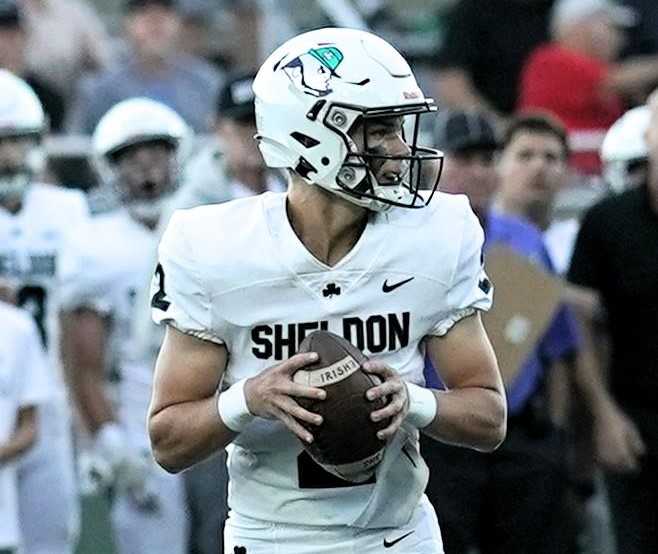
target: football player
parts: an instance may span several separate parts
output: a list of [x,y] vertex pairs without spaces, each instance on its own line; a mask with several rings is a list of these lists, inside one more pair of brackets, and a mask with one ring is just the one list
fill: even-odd
[[116,546],[120,553],[153,552],[184,553],[186,549],[186,525],[185,502],[181,478],[167,474],[152,461],[144,425],[149,401],[155,351],[147,352],[135,346],[134,319],[138,311],[135,305],[140,288],[146,286],[153,270],[153,258],[159,236],[156,230],[162,208],[176,188],[181,159],[192,135],[179,114],[162,104],[146,98],[133,98],[117,104],[101,119],[92,137],[93,160],[105,186],[112,189],[117,196],[120,207],[92,219],[82,271],[76,279],[71,279],[66,295],[67,314],[64,339],[73,393],[83,420],[92,437],[91,457],[98,463],[88,464],[100,480],[107,480],[115,492],[112,515]]
[[42,107],[33,91],[25,82],[6,71],[0,69],[0,274],[17,284],[16,301],[33,314],[44,344],[48,345],[51,385],[49,400],[41,407],[39,434],[36,445],[20,463],[19,472],[20,516],[26,553],[71,554],[76,536],[78,510],[71,442],[69,409],[58,361],[57,344],[57,320],[59,287],[67,271],[72,233],[82,233],[90,215],[83,193],[41,183],[37,180],[44,166],[45,154],[42,141],[47,128]]
[[[20,533],[16,475],[16,463],[34,445],[38,432],[39,423],[37,413],[39,407],[47,398],[50,391],[46,358],[37,328],[29,314],[0,300],[0,388],[0,494],[2,514],[0,521],[0,552],[11,554],[18,551],[22,542]],[[12,288],[5,283],[0,277],[0,288]]]
[[[406,61],[391,45],[374,35],[351,29],[321,29],[292,38],[266,59],[254,82],[259,147],[268,166],[289,170],[289,191],[175,212],[161,242],[152,298],[155,320],[168,325],[157,362],[149,420],[151,445],[157,461],[171,472],[179,472],[224,447],[228,452],[230,515],[225,527],[225,549],[256,554],[283,551],[297,553],[392,552],[443,553],[436,515],[423,494],[428,471],[417,450],[419,429],[436,439],[484,451],[495,449],[505,436],[506,404],[496,359],[478,314],[491,305],[491,288],[481,265],[482,230],[465,197],[419,191],[424,164],[440,161],[441,153],[417,145],[419,119],[437,108],[422,94]],[[368,391],[369,398],[390,397],[387,406],[370,414],[374,420],[391,419],[379,437],[388,442],[384,459],[364,483],[346,475],[342,481],[305,456],[301,441],[314,441],[313,434],[300,424],[321,425],[320,417],[301,408],[295,397],[322,399],[325,391],[293,383],[292,374],[315,360],[315,353],[295,354],[299,344],[314,328],[337,332],[374,359],[365,366],[384,381]],[[448,391],[436,393],[422,387],[425,350],[441,369]],[[365,467],[354,464],[360,481]]]

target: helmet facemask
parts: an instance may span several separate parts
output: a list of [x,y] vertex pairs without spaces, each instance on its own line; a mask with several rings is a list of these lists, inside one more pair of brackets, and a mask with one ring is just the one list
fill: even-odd
[[4,136],[0,137],[0,201],[7,200],[19,200],[24,194],[28,187],[43,170],[45,165],[45,155],[39,133],[24,134]]
[[108,154],[108,164],[112,173],[111,181],[120,201],[136,220],[149,224],[157,223],[165,203],[176,189],[179,174],[178,159],[176,154],[177,144],[169,138],[149,138],[149,140],[136,141]]
[[[437,109],[430,103],[370,109],[346,105],[333,105],[327,112],[323,124],[340,135],[345,143],[348,152],[335,180],[338,189],[332,190],[352,202],[376,211],[385,211],[394,206],[406,208],[423,208],[429,203],[438,186],[443,164],[443,156],[440,151],[418,145],[421,115],[434,113]],[[424,182],[424,177],[430,174],[427,165],[434,165],[434,174],[431,183]],[[389,140],[378,140],[378,136],[398,136]],[[390,142],[397,142],[397,151],[391,151]],[[430,190],[429,195],[421,196],[420,190]],[[344,131],[350,121],[349,131]]]

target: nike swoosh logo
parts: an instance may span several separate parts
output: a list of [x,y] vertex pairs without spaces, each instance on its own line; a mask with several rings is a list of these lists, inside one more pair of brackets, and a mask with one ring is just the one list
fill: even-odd
[[407,279],[391,285],[389,285],[386,279],[382,287],[382,292],[387,293],[391,292],[396,289],[413,280],[414,278],[415,277],[411,277]]
[[409,536],[415,532],[413,530],[391,541],[386,541],[388,540],[384,539],[384,548],[390,548],[401,541]]

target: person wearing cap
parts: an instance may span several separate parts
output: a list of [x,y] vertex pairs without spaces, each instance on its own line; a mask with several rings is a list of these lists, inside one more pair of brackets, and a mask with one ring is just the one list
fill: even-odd
[[202,149],[197,156],[190,161],[185,172],[184,183],[173,203],[179,208],[203,204],[223,202],[268,191],[282,191],[285,187],[282,175],[267,168],[259,151],[255,140],[256,130],[253,85],[254,73],[239,73],[230,76],[220,90],[216,100],[217,116],[214,123],[214,131],[212,139],[206,148]]
[[124,29],[129,49],[123,61],[97,76],[81,81],[69,123],[70,130],[90,135],[102,116],[119,101],[134,97],[146,97],[161,102],[179,113],[196,132],[206,133],[210,130],[214,115],[214,103],[222,78],[218,70],[202,59],[181,53],[178,48],[182,22],[176,0],[127,0],[124,4]]
[[[563,447],[563,434],[550,411],[549,381],[552,374],[560,370],[565,360],[578,349],[578,340],[574,322],[563,306],[556,311],[548,329],[507,390],[509,416],[507,439],[496,452],[483,454],[421,439],[423,453],[431,470],[427,493],[436,508],[441,527],[446,553],[465,554],[476,548],[483,554],[565,553],[569,539],[560,518],[567,485]],[[485,231],[484,253],[495,245],[505,245],[518,254],[539,264],[550,273],[553,269],[539,229],[522,219],[498,213],[491,208],[499,177],[495,156],[500,143],[493,119],[481,112],[453,111],[439,116],[435,130],[435,144],[445,152],[445,165],[441,180],[443,192],[466,194]],[[428,363],[425,374],[428,386],[435,388],[443,386],[435,378],[436,372]]]
[[529,58],[521,74],[519,85],[520,95],[518,107],[521,111],[540,109],[547,110],[559,118],[567,127],[572,155],[569,163],[580,174],[588,176],[601,174],[599,150],[607,130],[623,113],[625,100],[638,100],[647,85],[658,80],[658,57],[645,57],[616,62],[624,41],[623,28],[633,25],[635,21],[634,12],[603,0],[560,0],[555,3],[551,16],[551,29],[552,41],[537,48]]
[[35,93],[41,102],[45,112],[48,117],[51,131],[56,132],[61,131],[65,115],[66,106],[62,95],[34,72],[27,67],[27,42],[28,38],[25,27],[25,18],[16,0],[0,0],[0,67],[9,71],[25,80]]

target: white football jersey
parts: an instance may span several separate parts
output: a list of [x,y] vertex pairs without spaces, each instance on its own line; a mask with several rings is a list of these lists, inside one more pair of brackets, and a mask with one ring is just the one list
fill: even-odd
[[[386,213],[371,213],[369,222],[354,248],[332,268],[318,260],[303,246],[288,221],[284,193],[267,193],[260,196],[175,212],[159,247],[159,261],[152,287],[155,322],[165,322],[186,333],[225,345],[229,353],[223,388],[292,356],[305,336],[319,328],[344,336],[367,355],[382,360],[394,368],[409,382],[423,384],[424,338],[429,335],[445,335],[457,321],[476,310],[487,310],[491,304],[492,288],[483,271],[481,251],[484,233],[464,196],[437,194],[429,208],[418,210],[394,209]],[[278,421],[256,419],[229,445],[230,509],[251,518],[288,523],[319,525],[346,525],[355,520],[370,497],[372,482],[356,486],[334,477],[312,462],[297,439]]]
[[73,245],[75,235],[84,233],[89,220],[89,213],[85,197],[81,192],[44,184],[32,184],[26,191],[20,211],[14,214],[0,206],[0,276],[7,278],[18,286],[18,304],[32,314],[39,328],[43,340],[48,346],[53,364],[57,365],[57,314],[59,307],[59,288],[73,269],[76,258]]
[[[0,444],[4,444],[14,433],[18,413],[21,408],[42,404],[51,394],[48,369],[38,330],[28,313],[0,301],[0,389]],[[16,464],[13,460],[10,464],[0,463],[0,549],[17,547],[20,542],[18,519],[18,501],[16,475]]]
[[157,248],[158,234],[138,222],[125,209],[121,208],[92,218],[88,240],[84,249],[84,257],[78,265],[80,270],[75,278],[69,280],[66,290],[66,308],[87,307],[108,318],[110,329],[106,352],[108,380],[116,380],[115,393],[119,420],[129,432],[131,439],[140,441],[139,447],[148,447],[145,425],[155,358],[157,354],[156,347],[150,353],[136,347],[135,324],[135,315],[139,313],[137,298],[152,274],[154,254]]

